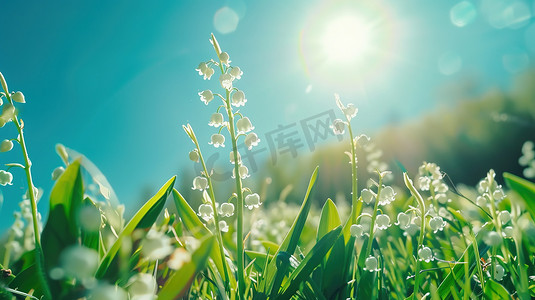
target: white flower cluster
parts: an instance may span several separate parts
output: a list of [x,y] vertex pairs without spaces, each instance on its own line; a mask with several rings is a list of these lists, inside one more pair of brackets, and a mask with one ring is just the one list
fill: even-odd
[[487,176],[479,182],[477,189],[480,195],[476,199],[477,204],[485,207],[491,204],[492,200],[496,205],[503,200],[506,196],[503,191],[502,186],[497,183],[495,179],[495,172],[491,169],[487,174]]
[[[434,194],[434,198],[437,202],[441,204],[445,204],[451,201],[446,194],[449,189],[447,185],[443,182],[443,175],[441,171],[439,166],[434,163],[430,163],[424,162],[418,169],[419,176],[418,181],[418,186],[421,191],[432,191]],[[432,200],[433,195],[427,199]]]
[[529,178],[535,178],[535,152],[534,148],[535,146],[533,142],[531,141],[527,141],[523,144],[522,149],[522,155],[519,159],[518,161],[521,166],[526,167],[523,171],[523,173],[524,177]]

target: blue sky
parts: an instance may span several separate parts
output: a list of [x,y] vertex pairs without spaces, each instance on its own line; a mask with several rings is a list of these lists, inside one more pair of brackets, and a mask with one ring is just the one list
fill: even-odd
[[[290,1],[0,1],[0,70],[7,79],[10,89],[23,91],[28,102],[18,107],[26,125],[25,132],[36,185],[44,189],[44,200],[48,198],[53,183],[49,173],[62,162],[55,153],[55,144],[60,143],[84,154],[99,167],[114,189],[121,203],[138,205],[143,191],[157,188],[173,175],[183,176],[185,169],[193,169],[186,156],[193,146],[181,128],[182,124],[191,123],[205,147],[214,130],[206,124],[217,105],[203,105],[196,94],[205,89],[219,89],[217,80],[205,81],[195,71],[198,63],[216,57],[208,40],[213,32],[234,63],[244,71],[243,78],[234,84],[245,92],[248,102],[241,112],[252,120],[260,137],[282,125],[288,125],[335,108],[333,93],[338,92],[344,102],[353,102],[360,110],[354,122],[361,132],[372,133],[387,124],[412,119],[438,107],[451,105],[461,98],[460,94],[444,93],[450,86],[474,80],[481,91],[493,87],[507,89],[515,75],[532,65],[535,52],[535,1],[497,0],[471,1],[380,0],[358,1],[297,0]],[[5,228],[25,189],[22,172],[13,171],[15,178],[13,186],[0,187],[4,200],[0,210],[2,217],[0,228]],[[337,20],[348,17],[366,28],[365,32],[349,23],[334,41],[360,36],[356,41],[333,46],[333,38],[326,37]],[[0,163],[21,162],[20,152],[0,153]],[[0,130],[0,139],[17,137],[11,123]],[[364,53],[354,61],[343,57],[348,52],[346,48],[351,53]],[[48,201],[41,201],[40,209],[45,212]]]

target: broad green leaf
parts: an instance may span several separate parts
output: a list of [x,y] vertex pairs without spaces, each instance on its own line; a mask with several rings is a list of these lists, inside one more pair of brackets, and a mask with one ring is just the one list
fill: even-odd
[[324,257],[334,244],[337,239],[340,236],[342,229],[341,225],[339,227],[324,235],[314,246],[301,262],[294,272],[290,275],[283,288],[281,295],[278,299],[290,299],[292,296],[298,289],[301,283],[307,280],[312,272],[322,261]]
[[[99,229],[92,231],[82,226],[81,229],[81,239],[82,245],[86,247],[94,250],[99,251],[99,244],[100,234]],[[81,209],[90,209],[94,210],[96,214],[101,214],[94,202],[88,197],[85,197],[82,204],[85,207]]]
[[9,287],[20,291],[27,292],[34,289],[33,295],[39,297],[45,300],[51,300],[52,296],[46,277],[43,264],[41,248],[37,246],[34,250],[30,251],[33,255],[34,260],[32,264],[17,274],[15,278],[10,282]]
[[341,225],[341,223],[338,211],[333,201],[329,198],[324,205],[321,212],[317,232],[317,236],[316,240],[318,241],[326,234],[331,231],[335,228]]
[[103,278],[107,273],[109,268],[116,256],[125,238],[131,235],[134,230],[140,228],[148,228],[155,222],[164,205],[167,198],[171,193],[176,177],[176,175],[166,182],[158,192],[143,205],[127,224],[115,242],[102,260],[96,273],[96,278]]
[[[316,167],[312,175],[302,204],[299,213],[280,246],[275,257],[281,252],[284,252],[292,256],[296,248],[307,218],[311,205],[310,196],[317,178],[319,167]],[[259,285],[258,291],[264,292],[264,297],[272,293],[276,293],[279,289],[279,286],[286,271],[286,269],[278,269],[276,264],[278,260],[272,259],[268,265],[266,272],[265,280],[262,280]]]
[[[195,238],[200,239],[204,238],[208,235],[212,235],[211,231],[209,230],[199,218],[195,212],[181,194],[175,189],[173,189],[173,197],[177,212],[184,226],[188,231],[192,233]],[[213,247],[212,251],[210,255],[213,261],[216,266],[217,270],[222,277],[224,273],[221,254],[218,247]],[[237,283],[234,276],[229,276],[231,282],[230,286],[235,289]],[[229,268],[227,263],[227,274],[232,274],[232,272]]]
[[204,269],[208,260],[212,248],[216,247],[216,241],[214,236],[208,236],[201,244],[197,250],[193,253],[191,261],[185,264],[179,269],[174,272],[159,292],[158,297],[159,300],[178,299],[185,297],[192,282],[197,273]]
[[521,196],[524,201],[525,207],[531,215],[532,219],[535,219],[535,183],[529,181],[514,175],[506,172],[503,176],[507,185]]
[[[253,264],[255,268],[258,272],[262,273],[266,263],[267,258],[267,254],[265,253],[258,252],[254,251],[245,250],[245,254],[250,258],[248,259],[254,260],[254,264]],[[270,260],[273,256],[274,255],[269,255]]]
[[45,268],[47,271],[57,266],[60,254],[67,247],[77,243],[80,233],[79,225],[77,219],[77,215],[83,199],[83,185],[79,159],[76,160],[66,168],[63,174],[59,177],[52,190],[50,197],[50,206],[48,219],[42,233],[42,246],[44,255],[46,258],[46,263]]
[[509,292],[506,290],[504,286],[497,282],[491,279],[490,278],[487,282],[486,280],[485,286],[484,295],[486,299],[512,299]]

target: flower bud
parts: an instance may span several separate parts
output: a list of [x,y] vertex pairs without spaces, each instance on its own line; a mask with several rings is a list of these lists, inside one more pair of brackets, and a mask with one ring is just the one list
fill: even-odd
[[220,61],[228,67],[231,62],[229,58],[229,56],[227,52],[222,52],[219,56]]
[[26,103],[25,100],[25,98],[22,92],[18,91],[12,95],[11,96],[12,100],[19,103]]
[[5,139],[0,144],[0,152],[6,152],[10,151],[13,147],[13,143],[9,140]]
[[194,162],[199,162],[200,157],[198,152],[197,149],[195,149],[189,152],[189,159]]
[[65,169],[62,166],[58,166],[60,167],[55,168],[52,173],[52,180],[56,180],[64,173]]

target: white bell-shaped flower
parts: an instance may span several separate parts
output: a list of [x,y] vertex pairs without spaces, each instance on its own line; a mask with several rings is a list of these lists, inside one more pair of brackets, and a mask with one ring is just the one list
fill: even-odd
[[245,207],[246,207],[251,210],[254,208],[258,208],[261,204],[259,195],[256,193],[252,193],[254,194],[250,194],[245,197]]
[[432,250],[428,247],[424,246],[426,247],[422,247],[418,252],[419,259],[424,261],[427,263],[433,260],[434,260],[433,254]]
[[498,216],[498,218],[502,225],[504,225],[508,223],[511,219],[511,217],[510,212],[505,210],[506,211],[501,211]]
[[376,216],[376,225],[377,229],[382,230],[384,230],[391,226],[389,216],[385,214],[381,214]]
[[364,269],[370,272],[375,272],[380,271],[380,268],[378,268],[378,261],[376,257],[374,256],[369,256],[365,261],[365,267]]
[[202,191],[208,189],[208,182],[207,178],[200,176],[196,176],[193,181],[193,185],[192,189],[194,190],[198,190]]
[[224,119],[223,114],[219,113],[213,113],[208,124],[210,126],[216,127],[216,128],[221,126],[224,125]]
[[378,199],[379,203],[377,204],[382,205],[387,205],[394,201],[395,200],[395,196],[396,194],[394,190],[391,186],[387,186],[382,189]]
[[204,62],[201,62],[196,70],[197,71],[200,73],[198,74],[204,77],[204,80],[209,80],[214,73],[215,71]]
[[248,117],[246,117],[239,119],[236,123],[236,125],[238,134],[244,134],[249,132],[255,128],[251,123]]
[[203,91],[198,93],[199,97],[200,95],[200,99],[204,104],[208,105],[210,101],[212,101],[214,98],[213,94],[211,90],[205,90]]
[[345,123],[340,119],[335,119],[330,127],[333,131],[335,135],[340,135],[344,134],[345,130]]
[[432,220],[429,221],[429,225],[432,230],[436,233],[443,230],[446,224],[446,223],[441,216],[436,216],[430,219]]
[[231,104],[236,107],[244,106],[247,101],[247,100],[243,91],[239,90],[237,90],[232,96],[232,100]]
[[[245,165],[240,165],[238,169],[239,171],[240,178],[243,179],[250,177],[248,169]],[[235,170],[233,167],[233,173],[232,178],[236,178],[235,174]]]
[[225,141],[225,137],[221,134],[213,134],[211,137],[211,141],[208,143],[210,144],[217,148],[221,146],[221,147],[225,147],[224,143]]
[[367,189],[363,189],[361,192],[361,197],[363,202],[367,204],[370,204],[373,200],[375,196],[375,195],[371,190]]
[[230,74],[235,78],[239,80],[243,74],[242,70],[238,67],[234,67],[230,70]]
[[13,144],[11,140],[4,139],[0,144],[0,152],[6,152],[10,151],[13,147]]
[[[231,164],[234,164],[235,162],[235,160],[234,151],[231,151],[229,156]],[[238,164],[241,164],[241,156],[239,152],[237,152]]]
[[354,104],[350,103],[343,109],[342,110],[343,112],[347,119],[348,118],[350,120],[354,117],[355,117],[358,111],[358,108],[355,107]]
[[354,138],[354,140],[355,144],[356,144],[362,148],[366,147],[370,143],[371,139],[367,135],[363,134],[360,135]]
[[364,229],[362,225],[358,224],[352,224],[350,228],[350,234],[353,236],[358,238],[359,237],[363,236],[364,232]]
[[221,220],[220,222],[219,220],[219,227],[221,232],[227,232],[229,231],[229,227],[226,221],[225,220]]
[[4,186],[8,185],[12,185],[13,176],[11,173],[4,170],[0,170],[0,185]]
[[403,212],[400,212],[397,217],[397,222],[394,224],[397,225],[401,228],[400,229],[404,230],[408,229],[411,223],[410,216],[407,214]]
[[212,206],[209,204],[201,204],[198,209],[199,211],[198,215],[206,221],[208,221],[213,218],[214,214]]
[[225,217],[229,217],[233,215],[234,213],[234,205],[231,203],[223,203],[219,208],[219,214]]
[[244,144],[248,147],[249,150],[253,149],[251,148],[259,144],[260,140],[256,134],[257,133],[249,133],[245,138]]
[[232,90],[233,86],[233,82],[234,78],[235,77],[230,74],[226,73],[221,75],[219,81],[220,79],[221,86],[225,89],[229,91]]
[[222,52],[219,56],[219,58],[222,64],[226,65],[228,67],[230,65],[231,61],[229,58],[229,54],[226,52]]
[[513,227],[511,226],[507,226],[502,229],[502,235],[506,238],[513,238]]

